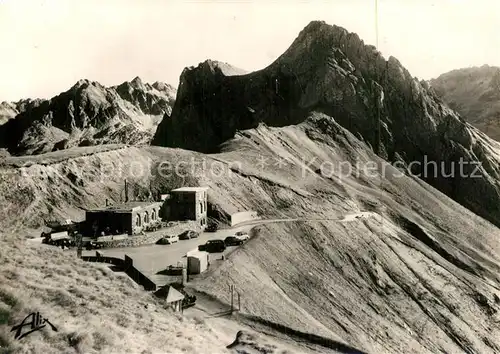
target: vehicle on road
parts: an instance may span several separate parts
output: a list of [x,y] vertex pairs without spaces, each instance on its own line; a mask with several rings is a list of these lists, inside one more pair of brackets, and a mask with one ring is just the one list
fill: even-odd
[[241,240],[245,242],[246,241],[250,238],[248,234],[248,233],[241,231],[237,232],[236,231],[235,237],[236,237]]
[[199,235],[199,233],[193,230],[189,230],[185,231],[178,236],[179,240],[188,240],[193,238],[197,238]]
[[244,241],[235,236],[229,236],[224,239],[225,246],[236,246],[240,245],[244,243]]
[[172,244],[179,241],[179,237],[178,236],[170,235],[166,235],[157,241],[157,244],[163,245],[167,245]]
[[183,267],[178,265],[177,266],[171,265],[170,264],[167,268],[161,271],[157,272],[157,274],[168,275],[174,276],[178,275],[182,275],[183,271]]
[[213,239],[215,240],[208,240],[206,244],[198,246],[198,250],[203,251],[205,251],[211,253],[216,253],[225,251],[226,247],[226,246],[223,240],[217,239]]
[[207,227],[205,231],[210,232],[216,232],[218,229],[218,225],[215,223],[210,223]]
[[190,295],[186,294],[184,299],[182,301],[182,308],[185,309],[194,306],[196,303],[196,296],[192,295]]

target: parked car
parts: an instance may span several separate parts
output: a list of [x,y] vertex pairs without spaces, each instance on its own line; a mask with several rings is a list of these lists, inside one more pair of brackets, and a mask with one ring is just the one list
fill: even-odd
[[215,223],[211,223],[206,227],[206,231],[209,232],[216,232],[218,229],[218,225]]
[[182,301],[182,308],[185,309],[194,306],[196,302],[196,296],[187,294],[185,294],[185,298]]
[[179,237],[178,236],[170,235],[166,235],[157,241],[157,244],[166,245],[172,244],[179,241]]
[[211,253],[223,252],[226,248],[226,246],[223,240],[217,239],[213,239],[215,240],[211,240],[207,241],[207,243],[203,245],[199,245],[198,248],[201,251],[205,251]]
[[149,225],[147,225],[144,229],[144,231],[148,232],[152,232],[160,230],[162,227],[161,223],[160,222],[156,222],[156,223]]
[[241,231],[237,232],[236,231],[235,237],[237,237],[239,239],[243,241],[247,241],[249,238],[249,237],[248,233]]
[[244,241],[235,236],[229,236],[225,238],[224,242],[226,246],[236,246],[240,245],[244,243]]
[[189,230],[185,231],[178,236],[179,240],[186,240],[194,238],[197,238],[199,235],[199,233],[193,230]]

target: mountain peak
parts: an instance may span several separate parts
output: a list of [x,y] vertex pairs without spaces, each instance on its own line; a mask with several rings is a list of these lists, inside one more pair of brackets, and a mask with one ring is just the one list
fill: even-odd
[[80,79],[71,87],[74,88],[78,88],[85,85],[89,85],[90,83],[91,82],[87,79]]
[[143,82],[139,76],[136,76],[130,83],[135,86],[142,86],[143,84]]

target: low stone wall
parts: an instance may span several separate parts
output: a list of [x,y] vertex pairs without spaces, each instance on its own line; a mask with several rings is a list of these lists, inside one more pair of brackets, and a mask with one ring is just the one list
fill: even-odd
[[231,214],[231,226],[234,226],[240,223],[248,221],[256,220],[260,219],[257,212],[252,210]]
[[153,244],[166,235],[177,235],[187,230],[191,230],[200,231],[199,223],[195,221],[180,221],[169,227],[164,228],[160,230],[153,232],[146,233],[145,235],[128,236],[128,237],[124,239],[104,241],[98,244],[102,244],[104,248],[113,248],[132,247],[144,245]]

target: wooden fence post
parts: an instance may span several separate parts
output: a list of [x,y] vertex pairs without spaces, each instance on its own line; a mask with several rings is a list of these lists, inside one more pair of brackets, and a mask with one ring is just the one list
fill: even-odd
[[231,307],[230,312],[232,315],[233,309],[233,285],[230,285],[231,299]]

